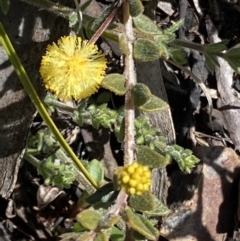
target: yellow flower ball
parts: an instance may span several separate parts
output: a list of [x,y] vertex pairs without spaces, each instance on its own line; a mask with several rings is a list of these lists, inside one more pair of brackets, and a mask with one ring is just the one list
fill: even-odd
[[135,171],[135,167],[133,166],[127,166],[129,167],[125,170],[130,174],[133,174]]
[[143,184],[142,183],[138,183],[136,188],[140,191],[141,191],[145,188],[143,188]]
[[132,174],[131,177],[136,180],[140,180],[141,179],[141,175],[140,175],[136,172]]
[[120,186],[127,194],[132,195],[141,195],[144,191],[148,191],[151,185],[151,171],[150,171],[148,166],[145,166],[140,164],[136,162],[134,162],[134,163],[123,166],[125,167],[120,167],[115,173],[117,180],[118,186]]
[[65,36],[58,40],[57,44],[48,45],[46,53],[43,57],[41,62],[40,71],[45,87],[56,94],[57,97],[65,101],[75,99],[79,99],[88,97],[97,91],[104,77],[105,70],[107,66],[107,62],[103,53],[99,52],[97,46],[89,43],[85,40],[83,40],[79,37],[71,36]]
[[131,179],[129,181],[129,186],[134,187],[136,187],[137,183],[137,180]]
[[125,183],[129,182],[130,178],[128,175],[126,175],[122,177],[122,182]]

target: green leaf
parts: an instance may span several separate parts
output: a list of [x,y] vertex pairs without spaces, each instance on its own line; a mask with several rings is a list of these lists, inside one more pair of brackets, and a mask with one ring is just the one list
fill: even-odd
[[181,19],[175,22],[168,28],[164,30],[165,35],[166,34],[170,34],[173,33],[179,29],[184,23],[184,19]]
[[99,129],[100,124],[98,120],[94,119],[92,119],[92,125],[95,129]]
[[85,0],[82,6],[81,4],[81,8],[80,8],[83,13],[90,5],[92,1],[93,0],[89,0],[87,1],[85,3]]
[[204,54],[206,62],[206,65],[211,72],[212,74],[214,72],[215,68],[215,61],[213,56],[213,60],[212,57],[212,55],[208,55],[207,53],[205,54]]
[[138,146],[137,147],[137,161],[142,164],[145,165],[149,166],[150,168],[154,168],[163,167],[169,164],[169,160],[165,157],[154,150],[146,146],[140,145]]
[[232,48],[226,52],[223,57],[236,72],[240,73],[240,48]]
[[102,92],[97,96],[96,100],[96,104],[99,105],[103,104],[104,103],[108,103],[111,99],[111,93],[108,91],[104,91]]
[[101,219],[101,215],[98,211],[90,209],[88,209],[81,211],[76,217],[77,221],[85,228],[89,230],[94,230],[98,225]]
[[240,48],[232,48],[230,49],[226,52],[224,56],[227,56],[229,58],[238,58],[238,61],[240,61],[239,59],[240,53]]
[[102,35],[104,36],[102,37],[115,41],[113,42],[118,42],[119,40],[119,34],[123,34],[124,33],[123,28],[124,30],[124,26],[120,23],[112,23],[108,26],[107,30],[106,28],[105,30]]
[[169,55],[173,61],[174,61],[182,65],[184,65],[185,64],[187,59],[187,55],[186,51],[182,48],[173,47],[169,47],[168,50],[169,51]]
[[79,209],[84,209],[89,206],[89,202],[88,204],[86,200],[88,198],[90,194],[85,190],[81,193],[81,194],[78,200],[77,205]]
[[152,240],[156,240],[159,235],[159,233],[157,229],[155,228],[154,227],[151,222],[150,222],[146,219],[140,215],[134,213],[130,207],[127,207],[125,210],[126,215],[129,226],[133,228],[133,229],[137,231],[148,239]]
[[84,100],[83,101],[82,100],[77,108],[78,109],[73,112],[74,114],[75,119],[77,122],[79,126],[82,126],[83,125],[84,117],[83,118],[84,114],[85,112],[86,114],[86,110],[85,110],[87,107],[87,102],[88,101]]
[[137,29],[142,32],[144,33],[153,34],[158,34],[158,35],[162,34],[162,30],[152,21],[154,20],[152,20],[146,16],[142,14],[141,14],[136,17],[133,17],[133,21],[136,28]]
[[204,54],[206,61],[207,66],[212,73],[214,72],[215,68],[215,66],[219,66],[219,64],[217,60],[217,56],[215,54],[206,52]]
[[81,225],[81,223],[77,222],[75,223],[74,223],[73,227],[73,231],[76,232],[80,232],[87,231],[86,228]]
[[164,216],[168,215],[171,211],[156,197],[154,195],[154,199],[155,207],[153,210],[147,211],[144,213],[149,217]]
[[137,17],[139,15],[143,13],[144,9],[143,5],[141,1],[142,0],[129,0],[129,11],[131,16],[133,17]]
[[169,108],[169,107],[168,103],[161,99],[156,96],[152,95],[149,99],[145,104],[138,107],[140,110],[149,112],[152,111],[157,111],[162,110],[168,108]]
[[109,241],[109,236],[110,236],[108,232],[106,231],[108,230],[101,230],[101,231],[97,233],[98,234],[94,237],[93,241]]
[[86,201],[90,204],[94,204],[100,202],[111,202],[116,199],[117,195],[117,193],[113,188],[113,184],[111,183],[109,183],[105,185],[98,189],[97,190],[97,191],[86,199]]
[[132,93],[134,98],[134,105],[137,106],[137,107],[142,105],[146,103],[149,98],[151,97],[151,92],[147,85],[140,83],[138,83],[134,85],[132,89]]
[[135,241],[141,240],[139,241],[145,241],[146,239],[144,236],[135,230],[133,230],[132,235]]
[[74,11],[70,14],[69,19],[69,27],[72,28],[74,27],[72,26],[75,26],[78,22],[78,13],[75,11]]
[[124,232],[116,227],[114,226],[113,225],[111,232],[110,239],[113,241],[124,241],[125,239],[125,232]]
[[134,49],[133,52],[134,58],[139,60],[146,61],[152,61],[157,60],[160,56],[159,48],[157,44],[156,44],[152,41],[145,39],[139,38],[135,41],[134,45]]
[[4,15],[7,15],[8,12],[10,7],[10,0],[0,0],[0,6],[2,11]]
[[228,63],[234,71],[235,71],[240,74],[240,65],[238,64],[234,61],[231,60],[233,59],[226,59]]
[[145,192],[141,195],[133,195],[130,197],[129,204],[134,210],[139,211],[150,211],[156,208],[156,205],[154,199],[154,195],[150,192]]
[[126,92],[125,83],[126,81],[124,76],[116,73],[117,74],[112,74],[106,75],[101,84],[102,86],[103,87],[113,92],[117,95],[124,95]]
[[79,112],[78,111],[74,111],[74,113],[75,119],[78,125],[81,126],[83,125],[83,119]]
[[[170,155],[178,164],[181,170],[190,173],[191,169],[195,167],[196,165],[200,160],[192,154],[192,151],[188,149],[185,149],[180,146],[175,144],[176,145],[169,145],[171,146],[166,145],[163,150],[165,154]],[[161,143],[159,142],[160,143],[155,143],[157,149],[162,149],[161,147]]]
[[203,46],[204,52],[213,53],[219,53],[225,50],[226,50],[227,46],[226,48],[226,44],[230,41],[226,40],[223,40],[223,41],[216,43],[211,44],[207,44]]
[[157,44],[159,48],[159,55],[162,57],[163,56],[168,59],[169,57],[169,53],[168,46],[166,46],[166,44],[164,42],[163,43],[159,37],[158,39],[156,39]]
[[118,35],[120,48],[121,50],[124,55],[129,55],[130,52],[128,46],[128,42],[127,38],[125,34],[120,34]]
[[203,46],[203,53],[205,57],[207,66],[210,70],[213,73],[215,69],[215,66],[219,66],[219,64],[217,58],[217,54],[225,50],[226,50],[226,45],[228,41],[229,40],[225,40],[219,43],[207,44]]
[[135,128],[141,129],[139,128],[141,128],[143,124],[145,124],[146,121],[147,123],[147,119],[144,115],[140,115],[142,116],[137,117],[134,122],[135,126]]
[[136,143],[139,145],[140,145],[144,144],[145,138],[144,140],[144,136],[140,135],[142,136],[140,136],[136,139]]
[[44,99],[44,104],[45,102],[46,106],[50,112],[54,112],[55,111],[55,107],[53,103],[56,101],[57,101],[57,97],[49,92],[48,91]]
[[98,185],[99,186],[100,186],[103,180],[104,176],[104,169],[102,165],[98,160],[94,159],[91,161],[90,161],[86,168],[87,169],[89,173],[96,182]]

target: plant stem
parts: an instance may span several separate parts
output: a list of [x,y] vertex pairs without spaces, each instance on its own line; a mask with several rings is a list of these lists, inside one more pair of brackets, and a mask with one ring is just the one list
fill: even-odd
[[123,1],[123,18],[125,29],[127,40],[127,45],[129,52],[129,54],[125,56],[125,68],[124,73],[126,80],[126,87],[127,91],[125,97],[125,150],[124,163],[126,164],[130,164],[133,162],[134,158],[135,147],[134,132],[134,125],[135,113],[133,97],[131,90],[131,88],[135,85],[136,81],[134,66],[133,53],[133,46],[134,38],[132,22],[132,18],[129,13],[129,1],[125,1],[124,3]]
[[83,18],[82,19],[82,14],[79,2],[77,1],[79,0],[74,0],[75,4],[78,17],[78,26],[76,30],[76,33],[77,35],[80,31],[82,26],[82,22]]
[[[30,154],[26,152],[25,151],[24,158],[25,159],[34,166],[34,167],[39,168],[42,162],[37,159],[37,158]],[[54,171],[52,169],[48,168],[45,166],[44,169],[45,173],[48,173],[49,177],[50,176],[54,174]]]
[[169,43],[169,45],[174,46],[182,47],[191,49],[195,50],[199,52],[203,52],[203,48],[204,46],[200,44],[184,40],[177,39],[173,40],[173,41]]
[[105,17],[105,19],[101,25],[95,32],[89,41],[90,44],[91,42],[93,45],[104,32],[112,21],[113,19],[116,15],[119,8],[118,4],[118,0],[117,2],[112,4],[112,8],[111,11],[108,16]]
[[[89,194],[92,194],[96,192],[96,188],[92,186],[88,179],[84,176],[82,172],[77,169],[77,173],[76,180],[84,186],[86,190]],[[66,164],[71,162],[71,160],[62,149],[58,149],[60,150],[57,150],[55,154],[58,159],[63,160],[64,163]]]
[[37,158],[30,154],[26,152],[25,151],[24,158],[25,159],[35,167],[38,168],[40,166],[40,162]]
[[59,109],[60,110],[66,111],[72,113],[76,110],[76,108],[69,106],[64,103],[54,99],[50,99],[50,98],[44,101],[47,105],[52,106]]
[[91,176],[77,157],[73,151],[59,131],[52,120],[44,106],[41,100],[37,94],[31,82],[14,49],[9,39],[1,22],[0,23],[0,42],[3,46],[16,72],[20,80],[31,100],[37,110],[43,119],[62,147],[67,153],[73,161],[75,164],[82,172],[92,185],[96,188],[97,188],[97,183],[93,180]]

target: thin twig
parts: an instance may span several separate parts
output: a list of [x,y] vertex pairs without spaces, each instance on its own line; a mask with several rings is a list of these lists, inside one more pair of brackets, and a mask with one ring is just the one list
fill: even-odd
[[113,5],[113,9],[110,13],[105,19],[103,23],[101,25],[95,32],[89,41],[89,43],[90,43],[94,44],[106,29],[109,25],[115,16],[120,6],[119,7],[118,0],[114,6]]
[[[125,72],[124,72],[126,79],[126,86],[128,90],[125,96],[125,154],[125,161],[124,159],[125,164],[129,164],[133,162],[134,158],[134,148],[135,144],[134,137],[134,120],[135,116],[134,109],[133,97],[131,93],[131,87],[136,83],[134,72],[133,48],[134,37],[133,32],[132,19],[129,13],[129,4],[128,0],[123,3],[123,12],[124,14],[123,19],[125,27],[125,31],[128,41],[129,55],[125,55]],[[115,215],[124,210],[127,204],[128,195],[122,189],[119,193],[115,203],[107,212],[106,217],[113,214]]]

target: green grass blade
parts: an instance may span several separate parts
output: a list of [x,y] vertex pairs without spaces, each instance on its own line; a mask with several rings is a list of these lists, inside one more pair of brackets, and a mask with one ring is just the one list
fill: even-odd
[[81,171],[84,175],[95,188],[97,188],[97,183],[96,183],[88,172],[67,143],[66,141],[57,128],[48,113],[43,104],[41,100],[37,94],[31,82],[14,49],[1,22],[0,23],[0,42],[4,48],[17,74],[26,91],[35,107],[51,131],[59,142],[62,147],[68,154],[73,161]]

